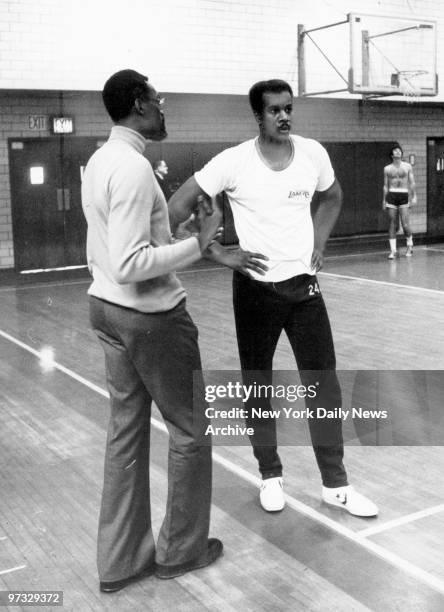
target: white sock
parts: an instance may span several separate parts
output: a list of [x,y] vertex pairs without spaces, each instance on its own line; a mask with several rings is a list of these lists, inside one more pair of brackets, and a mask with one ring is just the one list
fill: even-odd
[[397,242],[396,238],[394,239],[389,239],[390,248],[392,252],[396,252],[397,248],[396,243]]
[[411,235],[412,236],[408,236],[406,240],[406,243],[408,247],[413,247],[413,236]]

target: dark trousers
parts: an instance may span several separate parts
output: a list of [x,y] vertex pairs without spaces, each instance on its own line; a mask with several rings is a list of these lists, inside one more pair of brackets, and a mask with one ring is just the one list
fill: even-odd
[[[233,301],[238,345],[244,384],[272,384],[272,362],[279,337],[284,329],[291,345],[301,377],[301,382],[305,385],[319,383],[315,401],[306,399],[306,406],[320,406],[329,409],[342,406],[341,392],[335,369],[335,353],[329,319],[316,277],[308,275],[300,275],[281,282],[271,283],[258,281],[234,271],[233,280]],[[313,447],[324,486],[339,487],[347,484],[347,478],[343,463],[342,423],[340,419],[316,419],[308,419]],[[277,450],[276,423],[272,418],[260,419],[246,419],[254,429],[254,434],[250,439],[263,479],[282,475],[282,466]],[[270,409],[270,403],[268,398],[260,404],[265,409]],[[249,413],[255,401],[250,399],[245,406]]]
[[[118,306],[92,297],[90,301],[91,324],[103,347],[111,409],[105,455],[104,482],[98,532],[98,568],[100,581],[114,581],[136,574],[154,561],[166,565],[180,564],[206,555],[211,501],[211,449],[208,443],[202,444],[201,419],[193,419],[193,371],[202,371],[197,340],[197,330],[186,310],[184,301],[168,312],[147,314]],[[152,399],[159,408],[169,433],[168,476],[168,492],[165,515],[156,548],[151,527],[150,492],[149,482],[150,416]],[[195,410],[205,411],[203,381],[197,373]]]

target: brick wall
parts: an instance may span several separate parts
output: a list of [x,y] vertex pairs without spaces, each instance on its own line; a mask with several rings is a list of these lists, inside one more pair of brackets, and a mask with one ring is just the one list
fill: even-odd
[[[13,248],[7,143],[7,137],[48,136],[47,128],[30,129],[29,116],[48,116],[56,111],[75,115],[77,135],[105,135],[110,125],[103,111],[98,91],[110,73],[130,66],[146,74],[160,91],[170,91],[168,112],[170,141],[229,141],[247,139],[256,131],[244,96],[252,82],[263,78],[280,77],[290,81],[297,92],[297,24],[310,28],[344,20],[349,12],[438,20],[438,33],[444,31],[444,14],[436,0],[225,0],[128,0],[124,11],[119,0],[0,0],[0,267],[13,267]],[[338,94],[348,100],[302,99],[296,103],[296,127],[302,133],[326,141],[400,139],[407,154],[416,153],[415,173],[418,184],[419,205],[412,215],[415,232],[424,231],[426,226],[426,136],[442,136],[441,107],[395,106],[377,102],[361,105],[347,94]],[[342,70],[347,72],[348,62],[346,26],[327,31],[327,54],[337,57]],[[332,72],[325,61],[315,54],[306,71],[316,85],[323,85]],[[438,35],[438,74],[444,71],[444,39]],[[434,101],[444,100],[444,91]]]
[[48,121],[45,126],[41,121],[30,122],[30,117],[41,117],[48,119],[49,115],[64,112],[76,116],[76,134],[81,135],[105,134],[110,124],[102,109],[102,105],[98,94],[84,93],[35,92],[21,91],[0,91],[0,268],[9,268],[14,266],[10,186],[9,179],[8,146],[8,137],[39,137],[50,136]]
[[[372,101],[363,102],[348,100],[296,99],[295,105],[294,132],[326,142],[375,141],[400,140],[406,156],[412,153],[416,156],[415,174],[418,193],[418,206],[412,210],[412,225],[415,233],[426,231],[426,137],[444,137],[443,109],[438,105],[422,106]],[[103,108],[100,95],[95,92],[52,92],[0,91],[0,268],[10,268],[14,265],[7,141],[8,137],[46,137],[50,135],[47,128],[35,130],[31,129],[29,123],[29,115],[46,116],[60,112],[75,116],[76,135],[106,137],[111,124]],[[209,95],[166,93],[166,110],[169,142],[238,142],[254,136],[256,132],[256,125],[252,117],[246,96]]]

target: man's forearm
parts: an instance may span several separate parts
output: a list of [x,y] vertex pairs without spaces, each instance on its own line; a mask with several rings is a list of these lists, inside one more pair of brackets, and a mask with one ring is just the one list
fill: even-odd
[[205,195],[193,177],[190,177],[171,197],[168,201],[168,208],[171,231],[174,233],[178,225],[188,219],[198,206],[198,197],[204,195]]
[[194,211],[194,207],[189,204],[183,202],[178,198],[174,199],[175,195],[175,194],[169,199],[168,204],[169,218],[171,230],[173,236],[175,232],[180,223],[182,223],[187,220]]

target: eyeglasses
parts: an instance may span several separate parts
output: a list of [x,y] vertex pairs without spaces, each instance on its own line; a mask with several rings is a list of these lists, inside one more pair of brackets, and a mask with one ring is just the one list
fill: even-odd
[[148,102],[152,102],[158,106],[158,107],[162,107],[164,105],[165,99],[165,98],[160,96],[160,94],[154,98],[148,98],[147,100]]

